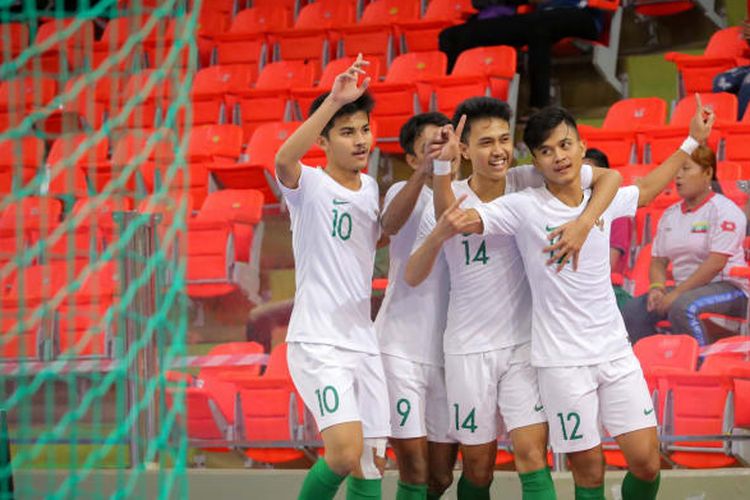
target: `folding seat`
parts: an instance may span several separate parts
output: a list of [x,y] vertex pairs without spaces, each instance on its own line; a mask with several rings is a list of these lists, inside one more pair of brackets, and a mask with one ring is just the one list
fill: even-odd
[[234,119],[237,123],[242,125],[245,141],[249,140],[255,129],[262,123],[292,120],[292,109],[291,91],[292,87],[310,87],[314,83],[315,67],[312,63],[307,63],[303,61],[278,61],[267,65],[262,71],[254,88],[235,92],[230,95],[239,102],[235,107]]
[[601,128],[596,128],[584,125],[579,126],[579,130],[588,147],[598,148],[605,152],[612,166],[618,166],[637,162],[643,159],[642,151],[638,151],[637,147],[640,130],[646,127],[666,125],[667,109],[666,103],[663,99],[656,97],[650,98],[633,98],[623,99],[612,105],[608,111]]
[[222,65],[233,64],[241,64],[250,69],[253,81],[265,65],[268,59],[268,32],[289,28],[291,20],[291,12],[286,8],[268,7],[256,7],[240,11],[234,18],[228,31],[217,35],[213,38],[217,45],[217,62]]
[[[750,306],[744,315],[738,316],[732,316],[716,313],[706,312],[699,314],[699,320],[703,323],[711,322],[720,324],[723,329],[727,330],[731,330],[740,335],[746,335],[750,334],[750,330],[747,323],[750,319]],[[734,267],[729,270],[730,276],[744,279],[750,283],[750,267]],[[733,337],[728,338],[733,339]]]
[[[144,56],[143,48],[155,42],[165,31],[166,19],[160,19],[149,31],[144,32],[149,14],[142,13],[113,18],[108,21],[105,27],[100,39],[94,42],[91,68],[97,68],[104,63],[111,66],[114,71],[128,71],[136,67],[142,67]],[[133,33],[141,33],[143,37],[142,43],[133,45],[123,56],[114,57],[126,44]]]
[[[62,211],[62,206],[58,199],[47,197],[24,197],[15,203],[8,205],[0,219],[0,240],[10,238],[16,239],[17,235],[22,234],[30,248],[25,257],[30,261],[35,258],[40,259],[47,250],[46,242],[41,248],[35,249],[34,246],[42,240],[46,240],[51,233],[56,229],[60,222]],[[21,225],[19,229],[16,224]]]
[[470,0],[433,0],[428,3],[427,9],[421,19],[413,21],[397,21],[396,27],[400,37],[400,53],[430,51],[438,50],[438,34],[445,28],[465,22],[475,11]]
[[5,62],[14,59],[29,46],[29,31],[28,27],[25,23],[17,22],[8,22],[6,23],[0,23],[0,61]]
[[731,161],[719,161],[717,163],[716,172],[717,178],[721,183],[740,180],[750,177],[743,177],[744,173],[743,166],[739,163]]
[[121,108],[121,101],[128,78],[120,74],[106,75],[91,81],[86,75],[69,80],[66,84],[61,104],[61,113],[77,114],[79,118],[81,129],[99,129],[107,118],[115,118]]
[[[200,210],[194,219],[188,220],[187,243],[188,261],[186,281],[186,292],[191,297],[198,298],[222,296],[239,289],[245,293],[251,300],[258,301],[259,279],[259,252],[262,235],[261,216],[264,196],[257,190],[222,190],[210,194],[203,205],[207,211]],[[216,198],[228,198],[227,202],[222,203],[214,200]],[[239,261],[238,256],[247,257],[248,261]]]
[[95,171],[99,165],[106,163],[110,146],[108,138],[105,136],[95,142],[91,134],[80,133],[63,136],[54,141],[51,148],[45,164],[46,184],[42,190],[43,193],[58,196],[80,198],[89,194],[86,177],[90,168]]
[[[723,123],[718,127],[722,137],[722,149],[718,151],[720,160],[726,160],[740,163],[743,167],[743,173],[746,175],[750,174],[750,151],[747,149],[748,140],[750,140],[750,113],[745,113],[741,120],[735,123]],[[750,178],[750,176],[744,178]]]
[[[174,100],[180,87],[185,84],[185,80],[180,80],[178,73],[147,69],[134,74],[129,78],[125,86],[120,110],[126,114],[126,118],[118,126],[124,128],[156,128],[166,125],[167,113],[170,107],[174,105]],[[114,115],[114,110],[110,109],[110,113]],[[129,111],[126,106],[133,106]]]
[[250,88],[254,80],[253,74],[250,67],[246,65],[215,65],[200,70],[196,73],[193,83],[191,98],[193,107],[193,126],[198,125],[222,123],[233,123],[233,101],[231,106],[227,98],[228,94]]
[[174,18],[166,20],[166,24],[160,29],[164,30],[154,38],[149,40],[144,44],[145,60],[147,67],[158,69],[166,69],[172,72],[179,72],[184,75],[190,66],[190,52],[188,44],[178,45],[174,42],[177,40],[188,40],[195,35],[189,32],[186,18]]
[[734,390],[734,398],[735,405],[734,426],[743,429],[750,429],[750,378],[746,378],[733,378]]
[[358,53],[362,53],[366,59],[378,59],[381,67],[389,67],[392,60],[398,49],[398,33],[395,24],[401,22],[418,21],[420,13],[420,0],[376,0],[367,5],[361,17],[357,23],[336,29],[340,37],[340,53],[345,56],[356,57]]
[[495,46],[491,47],[479,47],[465,51],[460,54],[450,75],[431,78],[425,82],[431,88],[435,100],[432,107],[451,118],[459,103],[467,98],[479,95],[487,95],[506,101],[512,108],[516,110],[519,86],[519,77],[516,71],[517,63],[517,54],[515,48],[507,46]]
[[64,301],[73,292],[73,288],[70,284],[76,278],[84,263],[77,260],[71,261],[54,261],[43,264],[37,264],[20,267],[16,273],[15,279],[7,293],[2,299],[2,310],[26,308],[31,311],[40,306],[46,304],[52,306]]
[[57,95],[57,83],[54,79],[43,77],[24,77],[0,82],[0,131],[19,126],[26,117],[33,113],[41,113],[33,120],[32,124],[40,124],[54,112],[50,109],[41,114],[43,109]]
[[445,54],[441,52],[426,52],[422,53],[410,53],[399,56],[392,63],[383,83],[372,83],[369,88],[377,104],[371,116],[378,122],[378,144],[384,151],[391,152],[401,151],[398,145],[398,137],[401,126],[413,115],[429,109],[429,102],[431,93],[429,84],[420,84],[420,82],[445,75],[447,60]]
[[[94,192],[100,192],[109,187],[118,194],[132,194],[142,189],[152,193],[158,190],[184,192],[188,191],[181,169],[188,168],[184,164],[175,162],[175,153],[179,148],[179,141],[171,129],[133,129],[122,134],[114,143],[111,162],[99,165],[96,172],[89,170],[88,181]],[[142,186],[136,186],[139,173]],[[162,173],[159,178],[154,173],[158,171]]]
[[[665,435],[688,436],[726,436],[732,433],[732,378],[724,376],[699,373],[691,374],[673,374],[668,376],[669,394],[667,401]],[[737,462],[731,451],[731,444],[727,441],[708,441],[664,443],[664,447],[670,461],[680,466],[688,468],[714,468],[734,466]]]
[[635,236],[634,243],[639,246],[651,243],[655,239],[659,221],[665,210],[663,207],[648,206],[637,209],[635,220]]
[[14,308],[3,306],[0,311],[0,361],[11,361],[21,359],[39,359],[43,352],[42,318],[33,318],[34,309],[19,307]]
[[[291,90],[291,96],[294,103],[295,115],[295,120],[303,120],[308,117],[310,108],[315,98],[321,94],[330,90],[336,77],[347,70],[355,61],[357,57],[342,57],[329,62],[324,69],[320,79],[314,87],[293,87]],[[381,68],[377,59],[369,63],[366,69],[367,73],[371,78],[374,83],[379,80]]]
[[44,161],[45,150],[44,141],[32,136],[26,136],[19,139],[0,141],[0,193],[10,193],[13,188],[17,189],[26,185],[36,177]]
[[75,72],[84,69],[87,64],[91,62],[94,40],[94,21],[75,18],[60,18],[47,21],[39,26],[33,45],[39,46],[46,43],[50,39],[54,40],[50,46],[39,57],[40,64],[37,68],[36,58],[32,58],[26,65],[30,70],[40,70],[50,73],[65,75],[71,70]]
[[[695,113],[695,97],[691,95],[680,100],[673,111],[669,126],[649,128],[643,132],[643,140],[645,144],[645,160],[649,163],[659,164],[671,155],[679,146],[687,134],[689,123]],[[735,122],[737,106],[737,99],[735,95],[727,93],[706,93],[700,95],[703,105],[712,107],[718,124]],[[718,152],[719,138],[719,132],[714,130],[708,140],[708,146]]]
[[[748,59],[750,55],[747,50],[747,45],[741,34],[741,26],[734,26],[717,31],[711,37],[702,55],[685,54],[674,52],[665,53],[665,59],[672,62],[677,66],[678,76],[678,97],[684,97],[689,96],[696,92],[711,92],[714,76],[733,67],[748,64]],[[693,2],[681,2],[690,5]]]
[[[304,405],[294,386],[289,372],[286,358],[287,344],[283,343],[273,348],[266,371],[260,378],[245,377],[231,377],[239,389],[241,405],[241,431],[242,440],[257,443],[265,441],[286,441],[293,442],[301,439],[304,425]],[[298,448],[260,448],[254,446],[245,450],[245,454],[252,460],[265,463],[281,463],[303,458],[304,452]]]
[[333,58],[338,41],[338,37],[335,29],[355,22],[356,8],[355,2],[351,0],[321,0],[306,5],[299,12],[293,28],[273,31],[269,36],[273,45],[274,60],[282,60],[286,61],[297,60],[306,61],[317,68],[314,75],[317,79],[329,60]]

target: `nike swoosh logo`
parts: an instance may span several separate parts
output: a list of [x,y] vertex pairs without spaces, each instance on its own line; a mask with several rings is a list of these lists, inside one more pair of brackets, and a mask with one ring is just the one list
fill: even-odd
[[652,409],[644,409],[643,412],[645,416],[649,415],[654,412],[654,408],[650,408]]
[[336,205],[342,205],[349,204],[350,202],[342,200],[333,199],[333,204]]
[[534,406],[534,410],[538,412],[544,409],[544,406],[542,405],[538,405],[538,404]]
[[545,225],[545,229],[548,233],[549,232],[553,231],[558,228],[556,227],[552,227],[548,225]]

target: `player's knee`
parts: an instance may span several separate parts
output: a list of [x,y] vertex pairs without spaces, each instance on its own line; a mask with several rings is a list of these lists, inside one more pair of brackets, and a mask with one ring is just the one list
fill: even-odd
[[638,478],[645,481],[652,481],[659,474],[660,468],[660,458],[658,452],[650,453],[631,459],[628,465],[628,468],[631,473]]
[[413,484],[426,484],[428,477],[428,463],[425,456],[421,453],[402,453],[403,456],[398,456],[400,471],[406,481]]
[[534,471],[546,467],[546,448],[535,445],[531,445],[514,449],[514,459],[516,463],[516,466],[519,471]]
[[351,445],[347,447],[334,450],[327,448],[326,451],[325,459],[331,470],[340,475],[347,475],[359,468],[361,458],[363,450],[362,446]]
[[431,470],[429,474],[428,483],[428,491],[441,495],[450,487],[453,481],[453,471],[433,471]]
[[568,455],[574,478],[575,484],[585,487],[597,487],[603,484],[604,480],[604,476],[605,464],[603,454],[590,451],[579,453],[572,453]]
[[464,468],[463,475],[473,484],[477,486],[487,486],[492,482],[494,475],[493,467],[482,467],[480,468]]

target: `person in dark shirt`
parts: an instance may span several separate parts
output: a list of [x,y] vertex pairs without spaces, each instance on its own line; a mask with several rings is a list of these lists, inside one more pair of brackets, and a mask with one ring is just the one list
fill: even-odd
[[[598,39],[603,28],[603,14],[600,10],[588,8],[586,0],[473,0],[472,4],[479,12],[465,23],[445,29],[439,34],[439,48],[448,56],[448,71],[451,71],[460,53],[469,49],[482,46],[509,45],[519,47],[528,46],[529,66],[529,77],[531,84],[530,107],[535,108],[542,108],[550,104],[551,49],[554,44],[565,37],[574,37],[592,40]],[[537,4],[532,12],[525,14],[516,14],[517,6],[528,3]]]

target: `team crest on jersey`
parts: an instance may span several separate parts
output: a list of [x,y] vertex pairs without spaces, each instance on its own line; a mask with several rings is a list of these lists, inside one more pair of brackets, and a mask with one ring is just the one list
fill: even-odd
[[724,231],[730,232],[734,232],[736,230],[736,226],[735,222],[726,220],[722,222],[720,228]]
[[698,234],[704,234],[708,232],[709,226],[708,222],[704,221],[698,221],[700,222],[695,222],[692,224],[691,233]]

